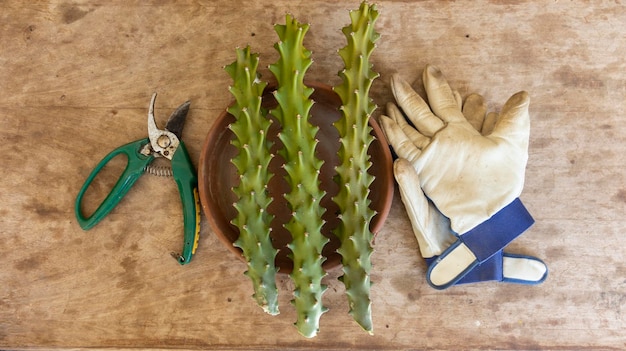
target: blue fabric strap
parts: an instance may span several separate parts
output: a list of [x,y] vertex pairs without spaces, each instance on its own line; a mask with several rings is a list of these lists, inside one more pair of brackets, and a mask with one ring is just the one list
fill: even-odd
[[503,281],[503,251],[501,250],[485,261],[484,261],[470,271],[454,284],[463,284],[490,281]]
[[512,202],[494,215],[489,219],[475,227],[466,233],[459,236],[459,240],[465,244],[472,252],[481,264],[485,262],[495,254],[499,252],[511,242],[520,235],[534,223],[534,219],[526,209],[518,197]]
[[[427,279],[430,285],[438,289],[444,289],[457,283],[474,270],[480,268],[474,274],[500,274],[502,263],[502,251],[509,243],[520,235],[535,222],[519,199],[515,200],[484,222],[462,235],[435,260],[429,267],[427,274]],[[500,257],[492,262],[486,262],[491,258],[500,252]],[[466,279],[483,279],[477,275]],[[490,267],[493,263],[500,266]],[[463,262],[454,262],[460,258]],[[483,268],[479,267],[484,264],[488,265]],[[471,262],[466,260],[471,258]]]
[[[529,285],[534,285],[542,283],[546,278],[548,274],[547,269],[543,276],[537,279],[532,279],[528,280],[517,278],[508,277],[504,275],[504,267],[503,262],[505,257],[508,259],[522,259],[538,261],[545,265],[540,259],[531,256],[506,253],[501,250],[482,263],[476,265],[472,268],[463,276],[452,284],[446,286],[492,281]],[[437,261],[438,255],[430,258],[425,258],[426,262],[429,267]],[[434,287],[439,289],[443,287]],[[509,272],[514,274],[516,272]]]
[[[503,256],[503,251],[499,251],[490,258],[472,269],[459,280],[454,283],[454,285],[482,282],[491,281],[503,281],[503,268],[502,264]],[[430,258],[424,259],[429,267],[436,261],[439,256],[435,256]]]

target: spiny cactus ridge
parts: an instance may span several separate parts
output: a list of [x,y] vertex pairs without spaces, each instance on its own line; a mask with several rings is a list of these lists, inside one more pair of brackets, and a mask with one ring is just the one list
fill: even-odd
[[373,333],[370,292],[371,283],[370,279],[372,246],[373,235],[368,227],[376,212],[369,207],[371,201],[368,199],[369,187],[375,178],[367,172],[372,163],[367,152],[373,138],[368,121],[376,106],[369,97],[369,91],[372,83],[379,75],[371,69],[370,56],[379,37],[374,28],[374,24],[378,16],[378,12],[375,7],[363,2],[358,11],[350,11],[351,24],[341,29],[347,39],[347,45],[338,51],[346,68],[339,73],[343,83],[333,88],[342,100],[341,112],[343,117],[334,124],[340,135],[340,148],[339,152],[340,164],[336,167],[337,181],[340,186],[339,192],[333,199],[339,206],[341,221],[335,232],[341,243],[338,252],[342,255],[343,274],[340,278],[345,286],[350,308],[350,313],[357,323],[369,333]]
[[288,246],[292,253],[291,257],[294,265],[291,277],[295,285],[293,302],[297,312],[296,327],[303,336],[311,338],[318,333],[320,316],[327,310],[322,304],[322,296],[327,287],[320,282],[326,274],[322,267],[324,257],[321,250],[329,240],[320,232],[324,223],[322,216],[326,209],[319,204],[325,193],[320,187],[319,176],[323,161],[316,157],[315,152],[318,141],[316,137],[319,128],[309,123],[310,113],[313,102],[310,97],[314,89],[305,86],[303,78],[312,63],[310,51],[306,50],[303,44],[304,37],[309,28],[308,24],[301,24],[290,15],[286,15],[286,24],[273,27],[280,38],[274,47],[279,53],[279,60],[268,67],[278,80],[278,87],[274,95],[278,103],[277,107],[270,112],[278,120],[282,127],[279,138],[283,145],[279,153],[285,160],[286,180],[292,190],[284,196],[293,214],[285,227],[292,234],[292,241]]
[[264,311],[272,315],[279,315],[278,302],[278,291],[276,285],[276,276],[275,259],[277,251],[272,244],[270,223],[274,217],[266,210],[272,201],[265,187],[272,176],[267,167],[274,156],[270,152],[271,142],[266,139],[271,122],[266,116],[267,112],[261,106],[262,94],[266,84],[260,81],[257,72],[258,54],[252,54],[249,47],[236,50],[237,60],[224,68],[235,82],[229,89],[236,101],[228,110],[236,119],[229,127],[236,136],[231,142],[240,151],[232,160],[240,176],[240,183],[232,189],[238,199],[234,206],[238,212],[232,223],[239,228],[240,235],[234,245],[242,249],[248,268],[245,274],[251,279],[254,289],[253,297]]

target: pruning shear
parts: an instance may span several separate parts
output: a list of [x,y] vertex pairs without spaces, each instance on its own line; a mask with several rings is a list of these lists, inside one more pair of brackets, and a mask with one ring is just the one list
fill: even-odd
[[[164,130],[158,129],[154,116],[154,106],[157,93],[153,93],[151,100],[148,115],[148,138],[135,141],[119,147],[111,152],[100,161],[88,177],[77,195],[75,206],[75,213],[79,224],[84,230],[88,230],[101,221],[120,201],[127,193],[136,181],[157,157],[163,157],[171,161],[172,175],[177,184],[183,206],[184,228],[184,241],[182,254],[172,253],[173,257],[182,265],[189,263],[197,248],[199,236],[200,210],[196,172],[181,138],[181,134],[190,105],[189,101],[185,102],[172,113],[167,122]],[[109,161],[120,154],[126,155],[128,161],[125,169],[113,188],[93,214],[87,217],[83,216],[81,206],[84,194],[96,176]]]

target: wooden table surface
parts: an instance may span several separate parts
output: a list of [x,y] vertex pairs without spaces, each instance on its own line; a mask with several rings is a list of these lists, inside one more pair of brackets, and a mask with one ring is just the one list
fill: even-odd
[[[330,288],[324,296],[330,311],[322,317],[320,336],[308,341],[294,329],[295,311],[290,304],[292,284],[285,275],[279,278],[281,314],[275,318],[265,314],[253,303],[244,265],[217,240],[203,215],[200,244],[192,264],[181,266],[168,255],[182,244],[182,214],[177,189],[171,178],[144,176],[114,211],[91,231],[81,230],[72,211],[77,192],[90,171],[107,152],[124,143],[146,137],[146,114],[151,92],[158,91],[156,115],[160,124],[177,105],[190,98],[191,109],[183,137],[196,166],[206,134],[231,100],[227,87],[232,83],[222,67],[234,60],[234,49],[249,44],[261,55],[262,67],[276,61],[274,23],[283,23],[286,12],[311,25],[305,44],[315,59],[307,78],[333,85],[340,81],[336,73],[343,66],[336,52],[346,42],[339,29],[349,22],[347,10],[359,7],[358,1],[140,1],[136,0],[35,2],[0,0],[0,135],[4,151],[0,194],[0,349],[44,348],[265,349],[620,349],[626,348],[626,261],[624,216],[626,212],[626,6],[617,1],[379,1],[378,30],[382,35],[372,59],[380,77],[373,85],[373,98],[379,107],[392,100],[388,79],[397,71],[420,90],[422,68],[429,62],[439,66],[462,96],[474,91],[484,95],[496,111],[512,93],[525,89],[531,96],[530,156],[522,198],[537,223],[509,247],[511,251],[535,255],[547,261],[551,273],[545,283],[533,287],[490,283],[434,290],[425,283],[425,267],[397,190],[389,217],[375,243],[372,292],[375,335],[370,337],[351,320],[338,270],[324,278]],[[263,67],[264,78],[272,75]]]

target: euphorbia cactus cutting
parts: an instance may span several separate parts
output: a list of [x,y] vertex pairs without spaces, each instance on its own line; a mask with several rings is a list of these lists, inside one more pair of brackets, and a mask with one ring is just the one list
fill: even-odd
[[319,128],[309,123],[310,113],[313,101],[309,98],[314,89],[306,87],[303,81],[304,75],[312,63],[311,54],[303,45],[303,40],[309,26],[301,23],[288,14],[285,25],[274,25],[280,41],[274,45],[280,55],[279,60],[269,67],[278,82],[278,89],[273,93],[279,105],[271,111],[282,127],[279,138],[283,145],[278,152],[285,160],[286,180],[292,190],[284,196],[293,214],[285,227],[292,234],[292,242],[287,246],[291,249],[294,266],[291,277],[295,284],[294,298],[293,302],[297,312],[296,326],[301,334],[307,337],[315,336],[319,328],[319,319],[326,309],[322,304],[322,295],[327,287],[320,282],[326,274],[322,267],[323,260],[322,249],[329,240],[320,232],[324,223],[322,216],[325,211],[320,202],[325,193],[320,187],[319,176],[323,161],[316,157],[315,150],[318,143],[316,136]]
[[[313,90],[304,84],[305,73],[312,64],[311,52],[304,47],[303,40],[310,26],[300,23],[290,15],[286,15],[286,24],[274,26],[280,40],[274,45],[279,54],[279,60],[268,68],[277,79],[277,89],[273,92],[278,106],[269,112],[280,126],[278,149],[277,153],[283,161],[285,179],[289,189],[284,196],[292,215],[284,225],[291,235],[290,248],[293,267],[290,276],[294,283],[294,303],[297,314],[296,327],[304,337],[314,337],[319,329],[321,315],[327,310],[322,303],[322,296],[327,287],[321,281],[327,275],[322,266],[325,259],[322,251],[329,239],[321,233],[325,222],[322,218],[326,210],[320,203],[326,193],[320,186],[320,172],[324,161],[316,156],[318,127],[310,123]],[[342,117],[334,124],[339,133],[339,164],[336,168],[335,180],[340,186],[339,193],[332,198],[339,208],[340,223],[333,233],[339,238],[344,273],[341,278],[345,285],[352,317],[370,334],[373,329],[371,316],[370,277],[373,233],[369,230],[370,222],[376,212],[370,208],[369,188],[375,178],[367,172],[371,165],[368,149],[374,139],[368,121],[376,106],[368,96],[372,82],[379,76],[371,68],[370,57],[379,35],[373,28],[378,15],[376,8],[364,2],[357,11],[350,11],[351,24],[342,29],[349,44],[338,51],[346,68],[339,73],[343,83],[333,89],[342,100]],[[230,127],[236,137],[232,142],[240,151],[232,161],[240,176],[240,184],[232,190],[239,199],[235,204],[238,216],[231,222],[239,228],[240,234],[235,245],[241,248],[248,264],[247,274],[252,280],[255,291],[254,298],[269,314],[278,314],[275,259],[277,251],[272,245],[270,234],[273,217],[267,210],[272,200],[265,189],[272,175],[267,168],[273,157],[270,152],[271,142],[267,140],[271,121],[261,106],[261,97],[266,84],[260,81],[257,73],[258,57],[247,48],[237,50],[237,60],[225,68],[235,82],[230,89],[237,102],[227,110],[237,119]]]
[[347,39],[347,45],[339,51],[344,63],[345,69],[339,73],[342,83],[333,89],[342,99],[342,117],[335,124],[340,136],[340,145],[339,154],[340,164],[336,167],[338,183],[340,187],[339,193],[332,199],[339,205],[341,222],[334,232],[342,242],[338,251],[341,255],[344,275],[340,278],[345,285],[350,307],[350,313],[358,324],[371,334],[373,330],[371,314],[370,285],[371,255],[373,250],[371,244],[373,237],[369,227],[375,212],[370,207],[369,188],[375,178],[367,172],[371,164],[368,148],[374,139],[368,121],[376,106],[369,97],[369,91],[372,83],[379,75],[371,69],[370,56],[375,47],[375,42],[380,36],[373,28],[379,13],[374,6],[362,3],[358,11],[350,11],[351,23],[342,30]]
[[274,315],[278,314],[278,293],[275,280],[276,273],[275,262],[277,251],[272,245],[270,224],[273,218],[267,209],[272,200],[267,191],[267,184],[272,176],[268,168],[273,156],[270,152],[271,143],[268,139],[268,132],[271,122],[266,116],[267,112],[261,106],[261,97],[266,84],[260,81],[257,73],[258,55],[250,53],[250,47],[243,49],[237,49],[237,60],[224,68],[235,82],[230,91],[237,101],[227,110],[237,119],[229,126],[236,138],[231,142],[240,151],[232,160],[240,176],[240,184],[232,189],[239,200],[234,204],[238,216],[231,222],[239,228],[240,234],[234,245],[241,248],[248,265],[248,269],[245,274],[252,280],[255,292],[253,296],[257,303],[268,313]]

